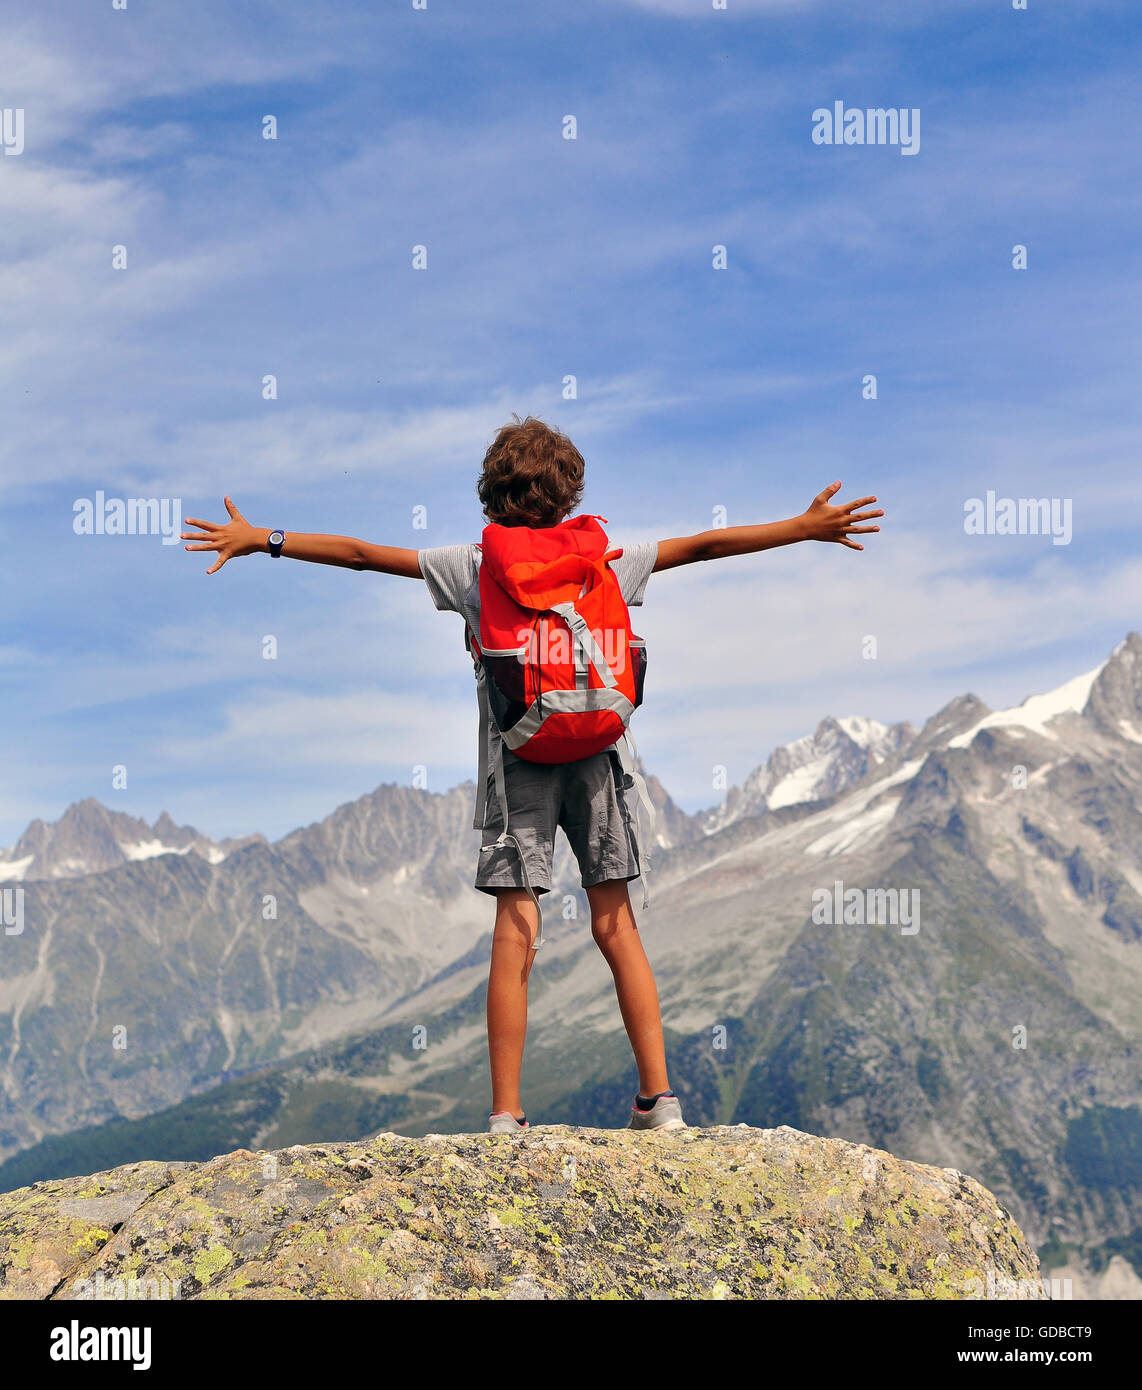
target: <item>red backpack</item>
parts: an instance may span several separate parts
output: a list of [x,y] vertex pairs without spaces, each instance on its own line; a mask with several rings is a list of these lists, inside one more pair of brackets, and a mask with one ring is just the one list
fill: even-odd
[[522,758],[539,763],[566,763],[598,753],[623,737],[635,708],[642,702],[646,658],[644,641],[634,634],[617,577],[606,563],[623,552],[610,549],[598,516],[579,515],[548,529],[489,525],[483,530],[479,576],[480,632],[467,635],[473,658],[483,669],[490,712],[507,748]]
[[[480,632],[466,628],[466,641],[474,661],[480,703],[489,724],[492,748],[482,741],[475,826],[484,828],[487,816],[488,756],[502,823],[500,837],[484,851],[511,843],[519,857],[524,885],[539,909],[520,843],[509,827],[502,748],[538,763],[562,763],[581,759],[615,746],[626,785],[634,787],[652,833],[656,815],[637,765],[637,751],[627,749],[627,727],[634,710],[642,701],[646,660],[644,640],[634,635],[618,579],[606,563],[623,552],[609,549],[599,516],[579,515],[550,528],[535,529],[491,524],[483,530],[479,574]],[[643,906],[648,906],[649,843],[642,848]],[[542,915],[533,950],[543,945]]]

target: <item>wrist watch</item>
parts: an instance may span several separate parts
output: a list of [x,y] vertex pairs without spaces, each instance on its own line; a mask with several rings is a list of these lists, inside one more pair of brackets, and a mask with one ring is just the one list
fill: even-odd
[[274,558],[279,558],[286,539],[284,532],[277,528],[269,534],[267,544],[268,551]]

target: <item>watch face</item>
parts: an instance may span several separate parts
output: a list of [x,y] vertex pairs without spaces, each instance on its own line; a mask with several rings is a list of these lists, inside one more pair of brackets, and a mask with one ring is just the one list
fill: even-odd
[[272,545],[280,545],[284,543],[284,533],[277,531],[273,531],[269,537],[269,543]]

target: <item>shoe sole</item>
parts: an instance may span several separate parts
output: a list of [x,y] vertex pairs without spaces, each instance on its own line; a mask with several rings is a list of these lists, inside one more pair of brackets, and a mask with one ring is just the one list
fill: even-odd
[[689,1128],[683,1120],[674,1119],[663,1122],[662,1124],[651,1126],[642,1126],[636,1127],[632,1125],[627,1127],[637,1132],[674,1131]]

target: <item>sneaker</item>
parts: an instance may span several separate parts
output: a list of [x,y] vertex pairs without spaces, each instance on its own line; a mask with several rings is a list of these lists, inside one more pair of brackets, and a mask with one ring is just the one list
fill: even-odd
[[497,1112],[489,1115],[488,1133],[497,1134],[519,1133],[529,1127],[527,1119],[518,1120],[509,1112]]
[[654,1129],[677,1130],[687,1127],[683,1119],[680,1102],[672,1093],[664,1093],[656,1097],[654,1105],[648,1110],[641,1110],[636,1103],[632,1107],[631,1116],[628,1128],[635,1130],[650,1130]]

